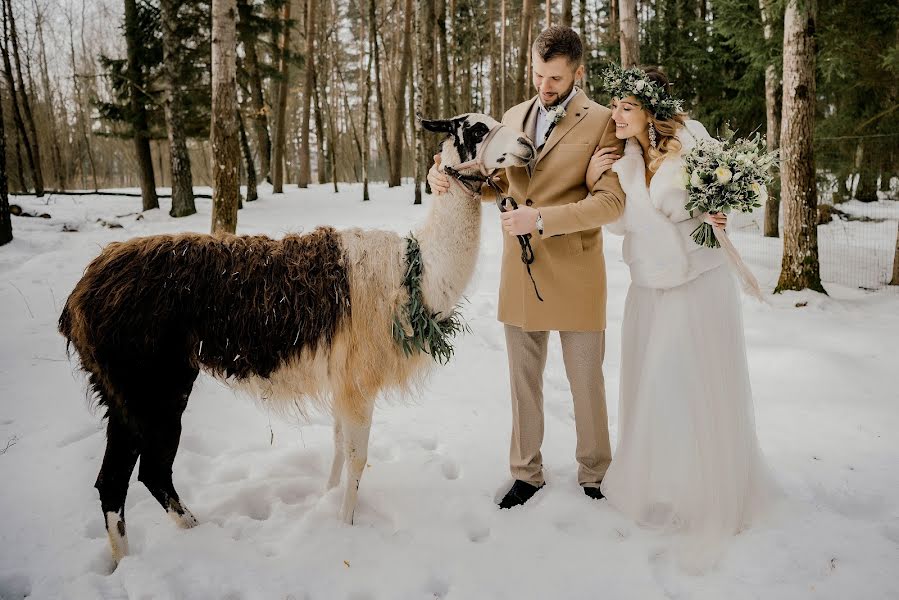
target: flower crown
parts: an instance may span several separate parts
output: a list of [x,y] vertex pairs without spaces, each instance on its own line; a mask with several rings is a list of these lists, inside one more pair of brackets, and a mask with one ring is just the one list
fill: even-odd
[[602,72],[602,88],[614,98],[625,98],[629,96],[635,96],[658,120],[666,120],[683,111],[682,101],[671,97],[669,93],[660,85],[650,79],[645,71],[635,67],[625,70],[614,63]]

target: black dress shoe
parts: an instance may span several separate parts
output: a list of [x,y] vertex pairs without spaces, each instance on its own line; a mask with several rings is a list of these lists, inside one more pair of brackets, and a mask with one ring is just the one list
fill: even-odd
[[544,484],[537,486],[517,479],[513,484],[511,488],[506,494],[498,506],[502,509],[508,509],[526,503]]
[[604,496],[599,486],[595,487],[583,487],[584,494],[593,499],[598,500],[604,498]]

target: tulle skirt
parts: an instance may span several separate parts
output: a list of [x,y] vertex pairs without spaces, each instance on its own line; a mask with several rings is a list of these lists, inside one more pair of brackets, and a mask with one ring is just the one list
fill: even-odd
[[610,504],[642,525],[678,533],[677,556],[683,568],[701,571],[715,564],[724,547],[723,542],[741,530],[770,505],[778,493],[764,461],[757,439],[746,355],[740,300],[736,286],[726,265],[711,270],[677,288],[662,290],[630,285],[623,318],[618,434],[617,449],[601,487]]

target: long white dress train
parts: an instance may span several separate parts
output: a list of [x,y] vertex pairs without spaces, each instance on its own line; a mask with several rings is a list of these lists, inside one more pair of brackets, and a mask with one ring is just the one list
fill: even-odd
[[[647,189],[643,177],[644,163],[639,145],[629,140],[624,156],[615,166],[627,196],[625,217],[616,225],[625,236],[624,254],[633,278],[626,300],[623,323],[617,448],[601,487],[610,504],[642,525],[680,533],[677,556],[682,567],[699,572],[712,565],[720,555],[723,541],[747,526],[778,494],[758,446],[745,347],[739,290],[720,250],[699,248],[688,235],[699,222],[684,211],[685,192],[677,188],[680,157],[667,158]],[[695,138],[687,131],[680,138],[687,151]],[[699,123],[689,122],[695,135],[708,135]]]

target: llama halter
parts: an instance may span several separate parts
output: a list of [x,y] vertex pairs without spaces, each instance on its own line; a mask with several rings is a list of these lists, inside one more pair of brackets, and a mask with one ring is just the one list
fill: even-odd
[[[486,182],[495,191],[497,199],[496,203],[501,213],[517,209],[518,205],[512,197],[504,195],[502,191],[493,179],[496,169],[488,170],[484,161],[484,154],[490,142],[504,125],[498,122],[488,133],[478,150],[475,158],[452,167],[444,164],[443,171],[450,176],[450,181],[454,183],[467,195],[473,198],[479,196],[480,185],[477,191],[471,189],[464,181]],[[521,260],[525,265],[539,301],[543,301],[531,271],[531,265],[535,259],[534,251],[530,243],[531,234],[516,235],[521,248]],[[481,176],[463,175],[458,171],[475,167],[480,171]],[[507,203],[512,208],[506,208]]]

